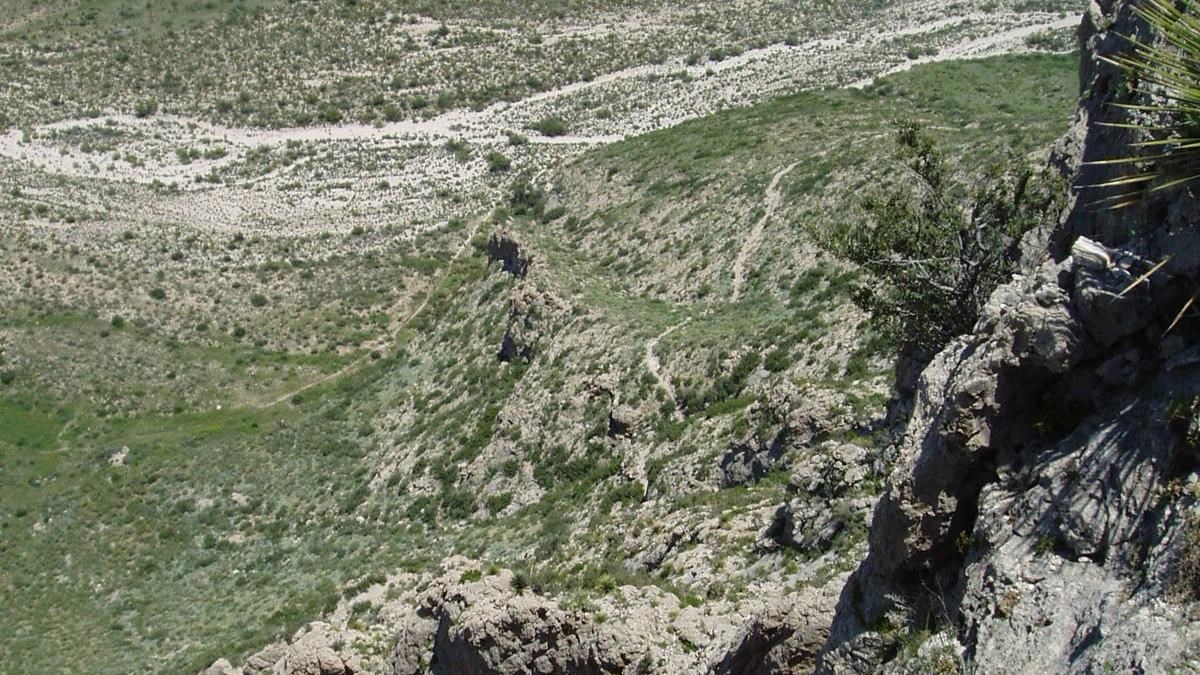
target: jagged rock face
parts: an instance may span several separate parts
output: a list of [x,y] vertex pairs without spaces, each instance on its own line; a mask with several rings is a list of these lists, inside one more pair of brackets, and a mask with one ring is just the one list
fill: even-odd
[[[354,675],[362,671],[354,658],[345,659],[333,648],[338,640],[338,632],[326,623],[314,622],[300,632],[286,648],[277,651],[282,652],[269,671],[274,675]],[[249,670],[249,663],[244,670]],[[260,652],[256,657],[264,653]]]
[[[908,672],[935,667],[935,657],[985,672],[1154,672],[1194,668],[1200,632],[1172,591],[1188,525],[1200,515],[1200,454],[1173,420],[1180,403],[1200,397],[1200,331],[1194,321],[1180,323],[1168,338],[1163,335],[1190,292],[1200,285],[1200,262],[1190,251],[1131,293],[1121,296],[1129,280],[1171,252],[1197,250],[1200,210],[1186,188],[1120,212],[1099,211],[1089,205],[1098,195],[1076,193],[1062,223],[1029,237],[1027,253],[1048,245],[1049,255],[1028,255],[1023,273],[993,295],[973,333],[954,342],[932,360],[919,379],[895,467],[873,517],[868,558],[846,585],[819,669],[824,672]],[[1116,34],[1145,36],[1145,29],[1124,2],[1093,3],[1082,32],[1087,46],[1082,71],[1085,98],[1075,126],[1059,148],[1076,184],[1094,184],[1109,169],[1080,163],[1128,153],[1128,136],[1097,124],[1117,113],[1112,103],[1126,94],[1114,69],[1098,59],[1123,44]],[[1080,235],[1124,251],[1125,267],[1097,269],[1098,256],[1065,256]],[[943,627],[934,647],[899,650],[899,636],[931,625]]]
[[267,646],[254,654],[247,659],[242,671],[246,675],[257,675],[262,672],[267,671],[283,658],[287,651],[288,646],[284,643],[278,642]]
[[795,603],[785,606],[780,603],[755,616],[727,653],[712,665],[709,672],[713,675],[760,675],[810,672],[815,658],[828,633],[828,616],[837,598],[831,591],[834,585],[818,589],[808,589]]
[[528,363],[534,356],[540,341],[560,328],[562,319],[571,312],[570,304],[550,292],[540,289],[527,280],[518,284],[511,292],[509,323],[498,353],[498,358],[503,362],[510,363],[520,360]]
[[830,548],[837,536],[850,525],[865,523],[875,500],[859,491],[870,474],[870,454],[865,448],[852,444],[829,441],[810,449],[809,453],[796,467],[789,480],[789,490],[794,496],[778,508],[772,521],[761,535],[758,550],[771,551],[784,546],[811,553],[824,551]]
[[[666,673],[754,674],[810,672],[817,652],[828,636],[828,622],[846,575],[785,595],[764,595],[727,608],[733,615],[684,604],[676,596],[654,587],[620,587],[588,609],[570,609],[517,583],[515,574],[506,570],[485,571],[475,562],[456,556],[443,560],[442,570],[433,578],[426,573],[404,573],[385,583],[389,589],[407,589],[395,594],[385,593],[383,584],[363,591],[359,596],[344,599],[325,622],[313,622],[296,632],[288,642],[274,643],[248,658],[240,670],[221,658],[201,675],[273,674],[278,675],[448,675],[567,674],[646,675]],[[354,621],[353,605],[359,602],[378,603],[375,623],[369,626]]]
[[860,426],[860,422],[847,415],[833,415],[830,410],[843,404],[834,393],[807,388],[783,392],[773,392],[774,396],[785,393],[787,403],[773,405],[776,409],[774,413],[761,403],[753,405],[748,412],[755,419],[774,415],[786,416],[763,440],[754,435],[733,440],[718,461],[716,476],[720,487],[725,488],[756,482],[772,471],[786,465],[799,454],[808,452],[819,438],[833,431]]
[[491,235],[488,242],[488,263],[500,262],[502,269],[515,277],[522,279],[526,277],[531,263],[531,259],[520,243],[507,232],[498,232]]
[[726,452],[719,458],[718,469],[721,488],[725,488],[749,484],[762,478],[779,464],[789,446],[787,430],[785,427],[767,443],[757,443],[754,439],[734,441]]

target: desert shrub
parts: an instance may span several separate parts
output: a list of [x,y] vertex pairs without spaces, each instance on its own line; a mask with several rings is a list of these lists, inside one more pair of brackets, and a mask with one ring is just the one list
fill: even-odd
[[568,134],[568,126],[562,119],[555,117],[546,117],[535,123],[532,128],[543,136],[552,137],[558,137]]
[[252,306],[258,308],[264,307],[268,304],[268,300],[266,296],[260,293],[253,293],[250,297],[249,301]]
[[468,490],[448,490],[443,491],[440,498],[442,513],[447,517],[456,520],[464,520],[470,517],[475,508],[475,496]]
[[340,109],[334,103],[326,103],[321,106],[318,112],[318,119],[322,122],[329,124],[336,124],[342,122],[343,115]]
[[530,575],[526,570],[514,570],[511,584],[512,590],[518,594],[522,594],[529,589],[531,584]]
[[501,153],[493,151],[487,155],[487,161],[490,173],[501,173],[506,171],[511,168],[512,163],[510,158]]
[[135,113],[136,117],[141,118],[149,117],[157,113],[159,108],[157,101],[154,99],[144,99],[135,104]]
[[853,291],[854,301],[870,313],[876,328],[895,347],[933,354],[952,338],[971,330],[992,290],[1009,278],[1018,260],[1020,237],[1040,221],[1056,216],[1062,193],[1054,181],[1036,174],[1018,159],[991,166],[982,176],[957,176],[930,136],[913,122],[903,121],[898,124],[897,146],[912,179],[906,184],[866,196],[861,203],[866,217],[834,229],[826,241],[837,254],[863,267],[871,276]]
[[443,147],[449,152],[453,154],[459,161],[465,161],[470,158],[470,146],[466,141],[459,139],[448,139],[445,143]]
[[1200,515],[1192,515],[1186,523],[1183,535],[1182,547],[1176,565],[1173,583],[1178,593],[1191,600],[1200,600]]
[[545,210],[546,197],[543,191],[535,187],[526,180],[520,180],[512,185],[509,200],[509,208],[512,214],[518,216],[528,216],[540,218]]
[[791,364],[791,356],[789,350],[785,347],[780,347],[768,353],[764,360],[763,365],[768,372],[777,373],[786,370]]
[[513,459],[509,459],[504,462],[501,467],[501,471],[505,476],[510,478],[515,476],[520,471],[521,462],[514,458]]
[[502,493],[489,497],[486,501],[486,505],[489,512],[494,515],[501,512],[510,505],[512,501],[512,497],[511,493]]

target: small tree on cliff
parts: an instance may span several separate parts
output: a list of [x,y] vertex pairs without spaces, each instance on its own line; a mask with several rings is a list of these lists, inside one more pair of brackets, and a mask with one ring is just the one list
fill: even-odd
[[951,338],[970,331],[990,293],[1010,276],[1019,257],[1019,238],[1041,220],[1058,212],[1061,189],[1020,162],[1013,161],[991,168],[981,176],[959,177],[928,134],[911,121],[898,122],[896,141],[910,178],[897,187],[870,194],[862,200],[864,218],[835,229],[829,238],[835,252],[869,271],[869,278],[855,290],[855,302],[871,313],[874,324],[898,349],[929,355],[938,352]]

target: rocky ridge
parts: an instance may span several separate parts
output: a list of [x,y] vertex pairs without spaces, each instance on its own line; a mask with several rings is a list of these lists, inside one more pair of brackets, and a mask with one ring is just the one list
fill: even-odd
[[[873,516],[869,555],[844,588],[818,672],[1096,672],[1194,672],[1200,631],[1187,598],[1196,581],[1179,563],[1195,555],[1192,532],[1200,515],[1200,448],[1183,432],[1193,421],[1200,380],[1196,323],[1189,317],[1168,332],[1173,318],[1198,284],[1197,209],[1192,189],[1185,187],[1119,211],[1097,209],[1098,191],[1075,189],[1063,219],[1030,236],[1023,272],[993,295],[973,333],[956,340],[931,361],[919,378],[893,471]],[[1074,185],[1093,185],[1113,176],[1112,168],[1087,163],[1129,154],[1131,135],[1101,125],[1125,114],[1113,103],[1134,103],[1117,69],[1101,59],[1124,48],[1123,36],[1149,37],[1131,2],[1094,2],[1083,22],[1082,102],[1074,127],[1060,145],[1057,163]],[[1132,280],[1172,253],[1172,261],[1131,292],[1122,294]]]

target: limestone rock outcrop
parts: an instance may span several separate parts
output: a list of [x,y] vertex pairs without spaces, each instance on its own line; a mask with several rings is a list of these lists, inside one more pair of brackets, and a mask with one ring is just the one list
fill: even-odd
[[503,270],[519,279],[525,278],[528,274],[532,259],[525,247],[508,231],[500,231],[490,235],[488,242],[488,264],[499,263]]
[[[1184,187],[1119,211],[1097,209],[1093,203],[1104,192],[1073,190],[1067,214],[1026,239],[1026,262],[1020,274],[993,294],[972,334],[959,338],[937,355],[920,376],[894,468],[872,518],[868,557],[844,587],[830,636],[820,658],[819,672],[928,672],[941,664],[987,672],[1160,672],[1196,669],[1200,631],[1178,596],[1180,558],[1190,554],[1187,533],[1200,518],[1200,454],[1176,418],[1200,395],[1200,327],[1192,317],[1167,330],[1190,293],[1200,286],[1200,212],[1191,188]],[[1093,185],[1113,176],[1113,167],[1087,163],[1128,154],[1131,133],[1100,125],[1124,113],[1112,103],[1133,103],[1117,69],[1099,58],[1123,48],[1122,35],[1147,35],[1128,2],[1093,2],[1082,31],[1085,48],[1081,77],[1085,96],[1075,126],[1059,146],[1055,164],[1065,169],[1074,185]],[[1127,292],[1130,282],[1169,254],[1178,254],[1161,271]],[[933,627],[939,630],[917,649],[899,649],[903,640]]]

